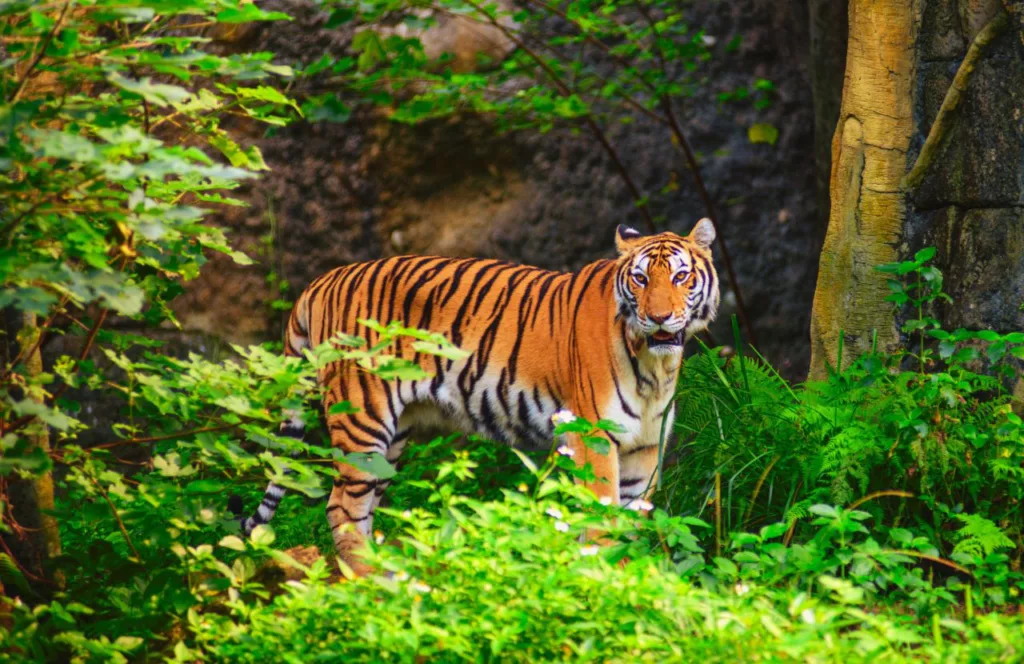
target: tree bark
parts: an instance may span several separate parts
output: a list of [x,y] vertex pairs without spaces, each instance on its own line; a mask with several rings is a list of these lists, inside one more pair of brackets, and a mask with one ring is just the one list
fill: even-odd
[[[52,472],[48,471],[31,478],[19,478],[13,475],[8,479],[5,500],[8,504],[11,518],[15,525],[14,536],[5,535],[6,540],[18,563],[37,576],[43,576],[47,569],[47,563],[62,552],[57,519],[49,513],[54,509],[54,486]],[[35,314],[24,313],[22,317],[22,326],[17,338],[20,348],[32,350],[23,359],[26,379],[36,377],[43,371],[41,350],[38,342],[41,331]],[[32,447],[40,449],[47,455],[50,451],[49,431],[45,424],[37,420],[27,426],[23,433]],[[41,386],[27,389],[25,397],[43,404],[44,398]]]
[[849,0],[849,40],[842,105],[832,148],[829,225],[821,258],[811,322],[811,378],[820,379],[839,361],[839,338],[844,335],[842,365],[870,348],[875,333],[881,350],[892,350],[902,343],[897,316],[887,301],[886,277],[872,268],[878,264],[903,259],[925,246],[937,246],[935,262],[945,275],[945,288],[955,302],[934,312],[948,328],[994,329],[1003,332],[1024,329],[1024,77],[1024,48],[1015,14],[1007,15],[1000,0]]
[[829,225],[821,256],[811,323],[811,378],[822,378],[826,364],[837,364],[840,333],[845,333],[846,345],[853,352],[867,350],[875,330],[882,345],[893,346],[898,340],[890,304],[884,301],[888,291],[884,275],[873,271],[873,266],[894,260],[904,218],[904,201],[898,185],[904,173],[914,128],[912,98],[915,59],[913,50],[917,24],[916,4],[903,0],[849,0],[849,34],[844,89],[838,124],[833,138]]

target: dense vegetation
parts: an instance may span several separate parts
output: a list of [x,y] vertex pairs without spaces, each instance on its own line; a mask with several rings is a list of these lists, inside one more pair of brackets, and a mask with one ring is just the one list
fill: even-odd
[[[573,481],[574,466],[557,448],[530,457],[477,440],[439,439],[411,447],[380,514],[370,556],[382,573],[358,580],[298,546],[330,547],[322,503],[338,453],[318,431],[302,442],[275,435],[284,410],[299,409],[316,422],[316,367],[343,357],[387,378],[419,370],[387,356],[390,339],[409,335],[445,355],[459,352],[442,341],[393,323],[373,349],[352,338],[292,360],[278,355],[279,344],[233,349],[228,358],[177,357],[152,332],[175,325],[170,303],[214,251],[247,262],[206,217],[220,205],[238,205],[230,190],[266,166],[257,148],[237,144],[225,127],[229,119],[280,126],[302,116],[343,121],[357,104],[391,106],[395,119],[412,122],[458,111],[492,114],[503,128],[549,128],[558,122],[603,138],[602,127],[633,112],[661,114],[670,135],[677,130],[671,99],[685,95],[704,52],[702,39],[661,3],[538,3],[514,16],[520,26],[558,17],[569,29],[551,39],[548,59],[521,43],[508,63],[480,74],[455,74],[427,61],[416,39],[359,30],[350,60],[320,60],[300,72],[263,53],[221,54],[199,30],[285,17],[236,0],[142,0],[135,2],[2,3],[0,304],[19,319],[0,373],[0,465],[4,494],[0,657],[20,661],[195,660],[516,661],[868,660],[1019,661],[1024,645],[1020,613],[1024,428],[1007,387],[1018,374],[1024,334],[942,329],[933,314],[945,297],[930,251],[880,269],[891,274],[892,303],[903,312],[907,350],[843,359],[823,381],[790,386],[736,334],[733,351],[698,347],[681,375],[675,442],[664,446],[664,473],[650,517],[598,503]],[[259,494],[268,477],[293,490],[273,523],[244,540],[226,507],[228,493]],[[333,5],[332,22],[367,24],[411,9],[401,2]],[[577,72],[558,52],[585,42],[608,53],[612,68]],[[342,92],[292,99],[282,91],[297,78],[327,74]],[[84,401],[111,408],[113,439],[88,422]],[[499,10],[467,2],[435,5],[491,23]],[[70,351],[44,363],[40,349],[61,335]],[[382,458],[347,456],[383,476],[395,472]],[[586,528],[604,531],[609,546],[580,542]],[[511,97],[498,94],[511,79],[528,83]],[[586,433],[598,425],[577,420],[559,426]],[[621,18],[648,11],[650,22]]]

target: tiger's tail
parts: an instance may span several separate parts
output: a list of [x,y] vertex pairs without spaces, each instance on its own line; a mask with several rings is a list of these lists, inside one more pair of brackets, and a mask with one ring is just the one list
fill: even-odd
[[[280,502],[287,490],[283,486],[270,482],[267,487],[260,505],[250,517],[244,517],[244,503],[239,495],[231,495],[228,500],[228,508],[240,521],[242,533],[248,536],[256,526],[269,523],[273,517]],[[286,356],[301,356],[302,350],[309,347],[308,291],[302,294],[292,310],[285,336],[284,352]],[[281,424],[280,435],[303,440],[305,425],[300,413],[289,412],[289,419]],[[285,470],[286,474],[292,471]]]

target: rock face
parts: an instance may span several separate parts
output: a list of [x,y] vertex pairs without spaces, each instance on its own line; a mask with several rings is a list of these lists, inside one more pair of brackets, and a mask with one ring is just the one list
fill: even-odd
[[[572,269],[613,253],[613,231],[618,222],[643,226],[627,191],[604,152],[589,135],[561,131],[497,136],[485,120],[462,117],[407,128],[359,113],[346,124],[298,124],[257,140],[272,172],[239,193],[252,207],[225,211],[223,219],[245,250],[263,250],[264,270],[235,267],[216,259],[178,306],[186,325],[242,342],[279,338],[281,317],[266,305],[276,295],[263,278],[269,268],[286,278],[293,297],[315,276],[339,264],[400,253],[493,256],[555,269]],[[763,353],[790,375],[801,375],[808,362],[808,323],[822,233],[814,192],[813,110],[806,72],[808,19],[803,1],[740,0],[727,3],[703,3],[693,9],[692,22],[718,41],[714,58],[706,66],[706,82],[696,96],[679,104],[687,135],[700,157],[703,174],[719,210],[721,225]],[[640,120],[611,129],[609,137],[642,191],[653,195],[653,213],[667,218],[663,227],[684,234],[705,212],[688,171],[663,126]],[[288,2],[296,21],[262,26],[246,37],[246,48],[273,51],[285,62],[314,59],[325,51],[340,53],[344,38],[321,28],[325,16]],[[768,78],[777,86],[770,109],[757,112],[750,102],[718,102],[718,94],[753,84],[755,78]],[[772,123],[780,132],[776,145],[750,144],[746,130],[756,122]],[[725,309],[714,332],[719,343],[731,339],[728,319],[735,301],[723,277]],[[738,50],[729,53],[725,47],[735,37],[741,38]],[[270,233],[273,243],[259,240]]]
[[[931,244],[938,248],[936,263],[944,272],[946,289],[955,301],[941,313],[949,327],[992,328],[1004,333],[1024,329],[1024,97],[1024,24],[1017,20],[1021,14],[1011,13],[1008,28],[988,46],[970,77],[949,132],[925,176],[911,197],[905,231],[905,250],[909,253]],[[955,0],[930,0],[924,4],[920,39],[917,107],[922,133],[931,126],[950,84],[974,37],[1000,8],[1000,2],[975,2],[961,12]],[[1020,3],[1007,3],[1011,10]]]

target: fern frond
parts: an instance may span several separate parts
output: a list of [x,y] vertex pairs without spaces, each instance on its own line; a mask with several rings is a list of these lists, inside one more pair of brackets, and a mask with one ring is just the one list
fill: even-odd
[[1016,545],[994,522],[982,516],[975,514],[956,514],[956,518],[966,525],[954,534],[958,540],[953,551],[979,557],[985,557],[999,549],[1012,548]]

